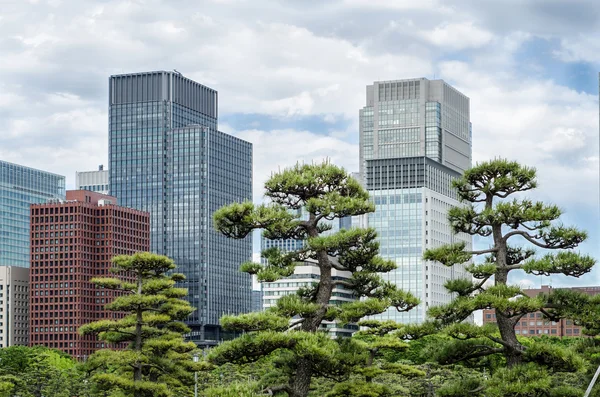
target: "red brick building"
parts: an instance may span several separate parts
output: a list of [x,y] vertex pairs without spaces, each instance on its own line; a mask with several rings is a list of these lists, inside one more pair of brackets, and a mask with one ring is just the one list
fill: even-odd
[[53,203],[31,205],[30,211],[31,221],[30,315],[30,345],[43,345],[61,350],[79,359],[84,359],[96,350],[107,346],[92,336],[83,337],[77,333],[81,325],[101,319],[115,318],[120,315],[104,310],[104,306],[114,298],[114,292],[98,288],[90,282],[91,278],[110,275],[111,259],[117,255],[150,250],[150,217],[148,213],[118,206],[116,198],[89,191],[66,191],[66,201]]
[[[544,318],[540,311],[535,313],[530,313],[522,317],[519,322],[515,325],[515,331],[518,336],[537,336],[544,335],[564,337],[577,336],[581,336],[581,327],[574,325],[573,321],[568,319],[562,319],[558,322],[550,321]],[[552,291],[552,286],[543,285],[538,289],[525,289],[524,291],[529,297],[534,297],[542,293],[548,293]],[[494,309],[487,309],[483,311],[483,323],[496,323],[496,317]],[[574,287],[569,289],[571,289],[583,292],[592,295],[600,294],[600,287]]]

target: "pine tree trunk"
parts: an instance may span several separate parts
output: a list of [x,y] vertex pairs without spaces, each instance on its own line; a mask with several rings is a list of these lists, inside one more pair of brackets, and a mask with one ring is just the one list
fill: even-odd
[[[371,349],[370,351],[369,349],[369,354],[366,365],[367,368],[371,367],[373,364],[374,360],[377,350],[375,349]],[[365,379],[366,382],[370,383],[373,381],[373,377],[370,376],[366,376]]]
[[[502,341],[505,342],[504,349],[504,355],[507,361],[507,366],[510,367],[520,364],[522,360],[521,354],[525,348],[518,342],[514,328],[515,324],[514,319],[505,316],[496,309],[496,319]],[[508,271],[506,268],[508,265],[508,249],[507,244],[502,234],[502,228],[501,224],[494,224],[492,228],[494,242],[497,250],[496,255],[496,264],[498,268],[495,277],[495,285],[507,285]],[[486,204],[486,208],[491,209],[491,196],[488,196],[488,200]]]
[[[326,251],[318,251],[317,255],[320,274],[319,285],[315,301],[320,307],[313,315],[307,317],[301,326],[301,330],[305,332],[317,332],[327,311],[333,288],[332,267],[329,257]],[[304,397],[308,396],[312,377],[312,364],[310,360],[301,358],[298,361],[294,378],[290,385],[291,390],[290,397]],[[314,214],[310,214],[310,221],[314,222],[314,226],[307,231],[310,237],[317,237],[319,234],[316,228],[316,223]]]
[[518,341],[514,329],[514,322],[510,319],[505,317],[496,310],[496,318],[501,337],[502,340],[508,344],[505,348],[504,355],[506,359],[508,368],[519,364],[522,362],[522,356],[523,346]]
[[[514,328],[515,324],[514,320],[503,315],[497,308],[495,311],[497,324],[502,340],[506,343],[504,355],[506,359],[508,368],[519,364],[522,362],[522,353],[524,348],[517,339]],[[507,281],[507,272],[498,272],[495,277],[496,277],[495,284],[497,285],[501,284],[506,285]]]
[[289,393],[289,397],[306,397],[309,393],[312,375],[312,371],[311,364],[310,360],[306,359],[299,359],[296,369],[296,373],[294,377],[293,381],[291,385],[291,393]]

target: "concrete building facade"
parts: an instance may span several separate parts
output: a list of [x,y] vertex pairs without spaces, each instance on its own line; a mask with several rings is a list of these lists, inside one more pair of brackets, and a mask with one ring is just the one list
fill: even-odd
[[100,165],[97,171],[92,171],[76,172],[76,186],[75,190],[86,190],[108,195],[109,193],[109,171],[104,169],[104,165]]
[[29,327],[29,268],[10,266],[0,266],[0,348],[18,345],[28,345]]
[[366,88],[366,106],[360,110],[360,160],[361,178],[376,207],[376,212],[368,215],[368,225],[378,231],[381,255],[397,264],[397,269],[383,276],[400,288],[411,292],[421,299],[422,305],[405,314],[390,309],[375,318],[406,323],[419,323],[424,321],[428,307],[449,303],[452,297],[443,286],[448,279],[469,278],[463,267],[446,268],[442,265],[421,260],[424,250],[459,241],[465,242],[469,250],[472,245],[472,237],[465,234],[453,235],[447,220],[447,210],[460,204],[450,182],[471,166],[471,132],[469,98],[443,81],[416,79],[376,82]]
[[150,212],[151,219],[151,251],[172,257],[186,280],[178,285],[188,289],[188,300],[196,310],[187,321],[192,330],[189,338],[199,344],[214,344],[223,338],[218,320],[222,315],[249,312],[251,308],[251,276],[239,271],[240,264],[252,259],[252,236],[242,240],[228,239],[213,229],[212,214],[223,205],[252,199],[252,145],[248,142],[218,131],[218,95],[216,91],[184,77],[178,72],[152,72],[111,76],[109,82],[109,156],[110,192],[125,206]]
[[98,349],[108,347],[93,336],[81,336],[78,332],[79,327],[90,322],[104,319],[119,318],[119,314],[104,310],[104,306],[112,301],[119,293],[96,287],[90,280],[95,277],[109,276],[112,258],[117,255],[129,255],[150,249],[150,215],[146,212],[119,206],[116,198],[91,191],[78,190],[66,192],[66,201],[53,203],[32,205],[30,210],[31,222],[31,238],[30,301],[29,344],[59,349],[78,359],[84,359]]
[[30,240],[29,235],[30,224],[29,209],[30,204],[41,203],[65,198],[65,177],[55,174],[3,161],[0,161],[0,266],[14,266],[28,268],[30,264],[29,249]]

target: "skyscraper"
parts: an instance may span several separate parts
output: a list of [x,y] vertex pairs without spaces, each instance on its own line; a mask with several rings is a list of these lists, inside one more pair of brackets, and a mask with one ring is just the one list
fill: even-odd
[[30,267],[29,236],[30,221],[29,216],[29,204],[44,203],[51,200],[64,199],[65,195],[65,177],[55,174],[6,162],[0,160],[0,266]]
[[450,182],[471,166],[471,131],[469,99],[442,80],[419,79],[377,82],[367,87],[366,106],[360,110],[360,161],[361,177],[375,204],[376,211],[368,216],[368,225],[378,230],[381,256],[396,262],[398,268],[384,276],[400,288],[410,291],[420,298],[423,304],[407,314],[389,310],[377,317],[408,323],[423,322],[428,307],[448,303],[452,297],[444,288],[444,283],[449,279],[469,277],[462,267],[447,268],[440,264],[421,260],[424,250],[463,240],[469,248],[473,245],[471,237],[465,234],[453,235],[447,219],[447,210],[460,204]]
[[86,190],[108,195],[109,191],[109,171],[104,169],[104,165],[100,165],[97,171],[92,171],[76,172],[76,190]]
[[111,259],[117,255],[129,255],[142,251],[148,251],[150,242],[149,230],[150,218],[148,213],[119,206],[116,198],[95,192],[76,190],[67,192],[67,201],[33,205],[30,210],[31,222],[31,249],[32,265],[29,273],[30,297],[30,344],[59,349],[81,360],[100,348],[109,347],[92,335],[81,336],[78,332],[80,326],[101,319],[119,318],[123,315],[104,310],[105,305],[111,302],[119,292],[98,288],[90,281],[95,277],[110,277]]
[[184,77],[177,72],[153,72],[111,76],[109,83],[109,155],[110,193],[119,199],[121,205],[148,211],[151,215],[151,251],[173,258],[179,269],[188,278],[179,285],[188,289],[188,301],[197,309],[187,320],[192,329],[191,339],[202,344],[215,342],[222,338],[218,321],[222,314],[248,312],[251,307],[251,276],[239,271],[240,264],[252,259],[252,237],[242,240],[228,239],[215,231],[212,222],[212,213],[223,205],[252,199],[252,145],[247,142],[217,130],[218,103],[216,91]]

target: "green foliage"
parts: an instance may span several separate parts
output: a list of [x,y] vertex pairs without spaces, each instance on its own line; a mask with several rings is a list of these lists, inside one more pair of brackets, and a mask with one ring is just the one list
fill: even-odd
[[345,382],[336,384],[331,392],[327,393],[325,397],[387,397],[392,395],[390,389],[385,385],[362,381],[355,381],[353,382]]
[[13,392],[18,392],[18,396],[27,397],[49,396],[62,397],[68,397],[79,394],[84,389],[83,374],[76,367],[76,363],[69,356],[62,352],[41,346],[30,347],[20,346],[14,346],[0,349],[0,396],[14,396]]
[[235,316],[226,315],[221,318],[221,324],[225,330],[236,331],[243,331],[247,332],[252,331],[259,331],[268,330],[283,331],[287,330],[289,326],[289,322],[287,318],[278,315],[272,312],[261,312],[257,313],[251,313]]
[[443,385],[436,393],[438,397],[454,397],[473,396],[475,397],[484,395],[483,379],[479,376],[469,376],[450,381]]
[[212,349],[209,357],[209,361],[217,365],[221,365],[226,363],[245,364],[253,362],[279,349],[293,349],[297,344],[297,339],[291,334],[269,331],[263,331],[261,332],[245,334],[231,341],[222,344]]
[[[268,204],[234,203],[218,210],[214,215],[215,228],[230,238],[245,238],[252,230],[262,229],[264,238],[304,240],[303,248],[296,251],[284,252],[276,248],[266,249],[261,253],[267,264],[247,263],[241,265],[241,271],[256,275],[259,281],[270,282],[292,275],[296,266],[307,263],[320,268],[320,279],[312,285],[301,288],[296,295],[281,296],[276,305],[264,313],[222,317],[221,323],[227,329],[247,331],[245,335],[215,348],[209,358],[210,362],[221,366],[227,363],[244,364],[257,362],[266,357],[271,357],[276,361],[280,376],[273,378],[271,384],[265,384],[265,390],[272,386],[295,397],[306,396],[312,379],[320,376],[344,380],[366,363],[373,350],[399,348],[401,344],[391,338],[381,339],[374,344],[331,340],[328,335],[319,331],[324,321],[332,321],[340,325],[355,322],[366,316],[382,313],[390,307],[406,312],[418,305],[419,300],[411,294],[401,291],[378,275],[395,269],[396,264],[380,257],[375,229],[354,229],[328,233],[332,229],[326,221],[373,212],[375,208],[366,191],[344,170],[326,162],[322,164],[300,164],[272,175],[265,185]],[[333,289],[342,286],[346,293],[355,297],[356,301],[340,304],[331,304]],[[348,280],[340,280],[333,272],[345,271],[352,275]],[[307,218],[300,219],[301,208],[309,214]],[[378,371],[369,364],[372,374]]]
[[524,361],[533,362],[557,372],[575,372],[584,370],[586,365],[582,357],[571,349],[537,340],[533,340],[529,342],[524,354]]
[[453,181],[453,185],[457,190],[459,196],[463,201],[475,202],[491,196],[495,196],[504,198],[513,193],[529,190],[537,187],[536,172],[534,168],[527,167],[523,166],[516,162],[498,159],[487,162],[480,163],[468,170],[464,172],[463,177],[457,180]]
[[101,350],[91,355],[85,365],[85,370],[93,374],[91,380],[96,384],[98,389],[112,393],[120,392],[135,397],[167,397],[174,396],[176,391],[185,387],[193,382],[193,371],[202,369],[202,365],[192,362],[191,352],[197,348],[194,343],[184,341],[182,334],[190,331],[181,321],[191,314],[193,310],[189,303],[180,299],[187,293],[184,289],[175,288],[175,282],[183,279],[181,274],[166,274],[175,268],[173,261],[166,257],[148,253],[139,253],[129,256],[118,256],[113,259],[114,266],[110,271],[119,275],[126,274],[134,280],[108,279],[93,279],[99,287],[119,291],[123,294],[105,307],[109,310],[127,313],[124,317],[118,320],[102,320],[82,326],[79,331],[84,335],[96,334],[100,340],[112,343],[125,342],[129,346],[124,350]]
[[492,397],[542,397],[548,396],[552,388],[552,381],[547,371],[531,363],[511,367],[509,368],[499,368],[487,383],[486,395]]
[[523,270],[528,273],[538,275],[564,274],[578,277],[589,272],[596,262],[592,257],[585,255],[580,255],[570,251],[563,251],[554,255],[548,254],[539,259],[532,259],[523,264]]
[[423,258],[426,260],[439,262],[447,266],[452,266],[456,264],[460,264],[468,261],[472,256],[469,252],[465,250],[466,246],[464,242],[442,246],[437,248],[429,249],[425,252]]
[[255,383],[249,383],[237,382],[223,386],[219,386],[211,387],[207,389],[202,392],[202,396],[207,397],[255,397],[264,396],[264,394],[258,389],[258,385]]

